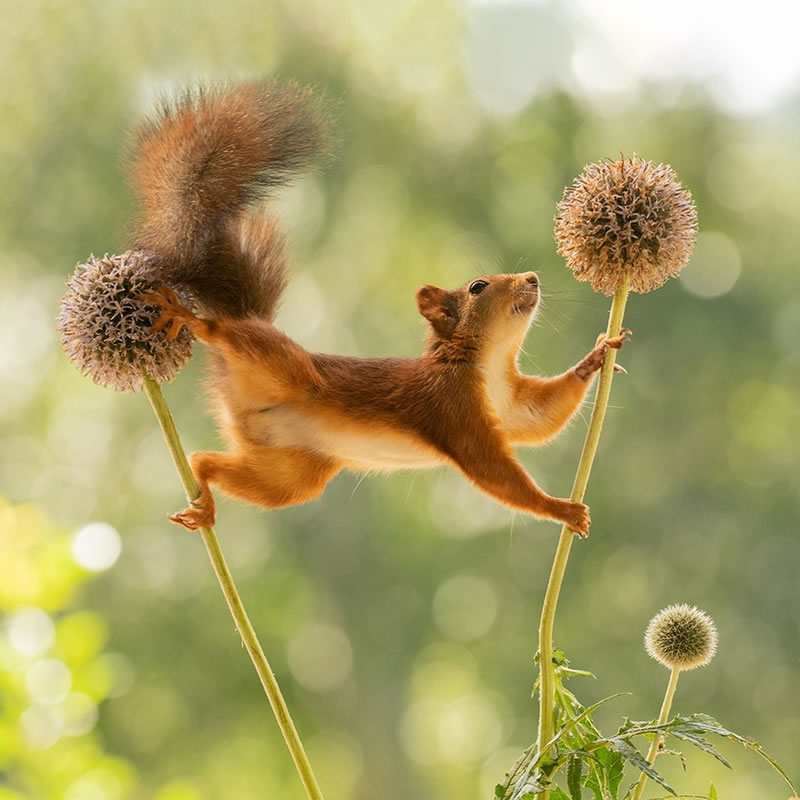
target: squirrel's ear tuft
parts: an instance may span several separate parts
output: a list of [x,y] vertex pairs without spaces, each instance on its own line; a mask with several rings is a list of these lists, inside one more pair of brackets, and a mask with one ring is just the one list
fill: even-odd
[[428,321],[439,336],[450,337],[458,321],[457,311],[453,296],[445,290],[431,285],[425,285],[418,290],[416,296],[418,311]]

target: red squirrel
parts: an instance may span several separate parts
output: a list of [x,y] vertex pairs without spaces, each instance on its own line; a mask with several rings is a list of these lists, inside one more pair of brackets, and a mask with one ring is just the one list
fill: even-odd
[[[554,438],[577,412],[609,348],[621,348],[629,330],[614,338],[600,337],[587,356],[561,375],[547,378],[520,374],[516,360],[540,298],[539,278],[533,272],[484,276],[451,291],[427,284],[416,292],[417,308],[429,325],[423,353],[419,358],[357,358],[309,352],[272,324],[286,280],[286,249],[275,219],[263,213],[271,191],[324,157],[331,145],[324,105],[309,89],[255,82],[185,94],[138,128],[133,143],[129,177],[142,209],[135,228],[135,245],[152,256],[160,289],[139,298],[161,309],[153,328],[173,338],[185,327],[211,350],[210,401],[220,428],[229,445],[229,452],[196,452],[189,459],[201,492],[189,508],[169,518],[191,530],[215,523],[215,505],[210,487],[270,509],[315,499],[341,469],[375,472],[453,465],[481,490],[510,507],[563,523],[582,537],[589,533],[590,515],[586,505],[552,497],[540,489],[514,456],[514,445],[538,445]],[[174,289],[190,293],[199,314],[182,305]]]

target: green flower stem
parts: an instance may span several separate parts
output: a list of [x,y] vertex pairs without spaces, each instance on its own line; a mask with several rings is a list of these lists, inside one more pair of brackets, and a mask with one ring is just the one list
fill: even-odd
[[[662,725],[667,722],[681,669],[677,667],[673,667],[671,673],[666,692],[663,701],[657,724]],[[661,742],[663,739],[663,734],[657,733],[654,737],[647,755],[647,762],[652,765],[656,759]],[[646,774],[642,773],[636,787],[632,800],[641,800],[648,778]]]
[[[309,800],[324,800],[305,751],[277,682],[246,612],[231,574],[225,560],[213,528],[201,528],[200,532],[222,591],[244,645],[248,652],[268,698],[281,731]],[[198,497],[199,491],[172,417],[158,383],[144,375],[144,388],[158,420],[187,496],[190,502]]]
[[[553,631],[555,612],[574,534],[565,524],[561,531],[543,603],[539,633],[540,693],[538,743],[539,754],[554,736],[555,688],[555,673],[553,661]],[[584,497],[597,448],[609,399],[617,350],[609,349],[606,355],[599,380],[593,409],[570,498],[574,502],[581,502]],[[626,281],[615,293],[610,311],[607,333],[609,339],[620,334],[630,283]],[[537,795],[538,800],[547,800],[551,792],[547,789]]]

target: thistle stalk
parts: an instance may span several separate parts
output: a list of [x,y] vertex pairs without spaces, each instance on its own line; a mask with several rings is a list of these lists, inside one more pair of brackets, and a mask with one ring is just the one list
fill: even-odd
[[[278,684],[244,607],[213,528],[200,528],[200,532],[222,592],[241,638],[259,677],[309,800],[323,800],[323,796]],[[144,373],[143,386],[158,421],[189,501],[197,499],[199,491],[166,401],[159,385]]]
[[[555,692],[555,672],[553,660],[553,631],[555,612],[574,534],[565,524],[561,531],[544,599],[539,631],[539,661],[540,665],[538,753],[542,754],[543,749],[554,736]],[[606,354],[599,381],[591,417],[570,498],[574,502],[582,502],[585,493],[603,425],[613,379],[616,350],[610,348]],[[615,292],[610,312],[607,333],[608,338],[620,335],[629,288],[629,281],[625,279]],[[536,795],[539,800],[548,800],[550,793],[549,788]]]
[[[681,670],[679,666],[672,667],[670,677],[663,701],[657,724],[662,725],[667,722],[678,680]],[[647,755],[647,762],[651,765],[655,762],[664,734],[656,733],[652,742]],[[645,773],[642,773],[636,787],[632,800],[641,800],[648,777]]]

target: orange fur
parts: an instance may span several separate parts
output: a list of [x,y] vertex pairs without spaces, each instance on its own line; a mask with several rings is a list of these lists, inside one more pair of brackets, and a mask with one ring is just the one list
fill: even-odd
[[[554,378],[523,376],[517,366],[517,356],[539,299],[538,277],[533,273],[494,275],[451,291],[424,285],[417,293],[417,307],[430,326],[423,354],[417,359],[361,359],[309,353],[271,324],[287,278],[284,240],[274,217],[264,217],[253,206],[267,202],[273,190],[326,156],[331,144],[326,111],[317,94],[294,86],[256,82],[186,93],[136,129],[128,174],[140,205],[135,245],[152,256],[151,274],[166,286],[142,299],[163,309],[154,327],[176,337],[183,325],[212,350],[210,397],[218,422],[231,448],[229,453],[202,452],[191,458],[202,493],[192,507],[172,518],[189,529],[213,524],[215,511],[209,485],[269,509],[303,502],[319,495],[329,479],[342,469],[384,472],[452,464],[482,490],[511,507],[565,523],[582,536],[589,532],[589,513],[585,505],[551,497],[541,490],[513,456],[512,445],[537,445],[557,436],[577,410],[609,347],[619,348],[626,338],[604,339],[575,367]],[[190,293],[201,317],[181,306],[169,286]]]
[[342,468],[374,472],[452,464],[482,490],[511,507],[566,524],[580,536],[589,533],[588,507],[543,493],[514,457],[513,444],[538,444],[557,436],[579,407],[608,347],[621,347],[625,337],[600,341],[577,366],[554,378],[524,377],[517,368],[516,356],[538,301],[538,279],[533,273],[491,276],[481,294],[472,295],[467,286],[453,292],[422,290],[418,300],[421,313],[434,320],[424,354],[417,359],[359,358],[310,353],[262,318],[201,320],[182,306],[168,288],[142,298],[163,308],[156,327],[165,327],[173,337],[185,325],[212,350],[219,363],[210,392],[218,421],[232,446],[232,453],[199,452],[190,459],[202,493],[195,505],[171,519],[191,529],[213,523],[215,512],[209,485],[269,509],[312,500]]

